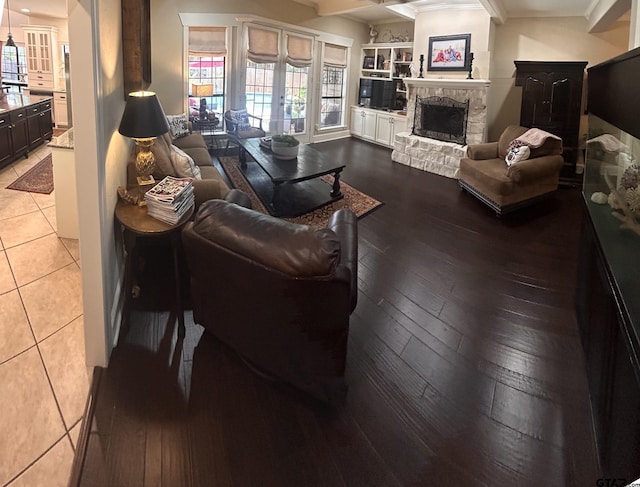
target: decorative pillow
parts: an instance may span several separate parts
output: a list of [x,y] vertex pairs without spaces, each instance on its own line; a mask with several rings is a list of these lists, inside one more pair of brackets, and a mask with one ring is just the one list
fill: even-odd
[[238,131],[244,131],[250,129],[251,127],[246,109],[239,110],[230,110],[229,113],[231,120],[238,125]]
[[198,179],[202,179],[200,168],[196,165],[191,157],[179,148],[171,144],[171,154],[170,159],[176,176],[181,178],[188,177]]
[[168,123],[170,127],[170,131],[173,139],[175,139],[189,135],[189,129],[187,117],[185,113],[177,115],[168,115],[166,116]]
[[156,139],[151,147],[151,152],[154,154],[156,163],[156,170],[153,175],[161,178],[168,175],[175,176],[173,166],[171,160],[171,137],[169,133],[166,133],[156,138]]
[[516,139],[510,143],[507,153],[505,157],[505,161],[508,167],[516,163],[529,158],[530,154],[530,148],[526,144]]

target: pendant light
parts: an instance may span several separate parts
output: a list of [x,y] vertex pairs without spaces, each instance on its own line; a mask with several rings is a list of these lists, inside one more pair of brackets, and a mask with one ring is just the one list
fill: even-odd
[[9,32],[8,33],[8,37],[7,41],[5,45],[9,47],[15,47],[16,45],[13,38],[11,31],[10,18],[9,4],[9,0],[6,0],[7,8],[7,12],[8,28]]

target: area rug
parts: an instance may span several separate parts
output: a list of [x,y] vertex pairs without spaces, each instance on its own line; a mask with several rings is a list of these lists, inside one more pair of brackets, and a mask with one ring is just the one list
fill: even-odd
[[[342,208],[347,208],[354,212],[359,219],[363,217],[380,207],[383,203],[359,191],[341,180],[340,185],[344,198],[333,202],[306,214],[295,217],[283,219],[291,222],[324,227],[333,213]],[[240,168],[237,156],[219,156],[218,160],[234,187],[247,193],[252,202],[253,209],[269,215],[269,212],[248,182]],[[333,176],[328,175],[320,177],[328,186],[332,185],[334,180]]]
[[54,190],[53,179],[53,172],[51,154],[47,156],[8,186],[5,188],[23,191],[46,194],[50,194]]

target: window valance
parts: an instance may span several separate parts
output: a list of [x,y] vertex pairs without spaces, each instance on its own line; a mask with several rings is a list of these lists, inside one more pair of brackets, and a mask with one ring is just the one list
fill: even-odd
[[293,66],[301,68],[311,66],[312,58],[312,39],[303,37],[287,34],[287,63]]

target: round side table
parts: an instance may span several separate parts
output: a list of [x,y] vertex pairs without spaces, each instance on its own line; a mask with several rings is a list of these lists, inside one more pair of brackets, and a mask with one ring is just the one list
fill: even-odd
[[183,337],[185,331],[179,261],[179,252],[181,245],[181,229],[189,220],[193,214],[194,206],[190,208],[180,221],[173,225],[165,223],[153,217],[148,215],[147,208],[118,201],[115,210],[115,217],[118,223],[123,227],[124,245],[126,253],[125,268],[125,279],[123,289],[124,294],[123,311],[123,318],[128,326],[130,310],[130,302],[133,284],[133,257],[137,238],[167,238],[170,242],[172,247],[175,287],[175,303],[180,332]]

